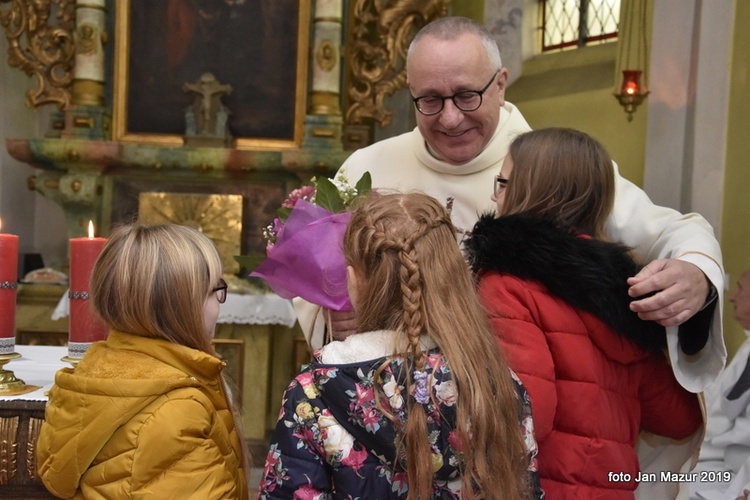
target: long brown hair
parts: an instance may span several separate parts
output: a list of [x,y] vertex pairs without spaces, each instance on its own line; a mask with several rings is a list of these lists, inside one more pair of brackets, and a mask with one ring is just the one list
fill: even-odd
[[551,216],[583,233],[598,239],[605,239],[606,221],[613,207],[615,187],[614,171],[612,161],[606,149],[597,141],[585,133],[576,130],[563,128],[547,128],[524,133],[515,138],[508,149],[514,165],[510,174],[500,215],[525,212]]
[[113,230],[93,269],[91,283],[91,303],[95,312],[110,328],[141,336],[162,339],[213,354],[213,349],[203,323],[203,306],[212,288],[218,284],[222,269],[220,257],[212,241],[199,232],[184,226],[168,224],[148,225],[137,223],[118,227]]
[[[446,211],[436,199],[422,193],[372,195],[353,214],[344,238],[344,251],[347,262],[358,276],[355,303],[361,331],[388,329],[398,332],[400,345],[408,345],[406,364],[410,372],[424,368],[425,354],[420,347],[420,335],[427,335],[435,342],[445,356],[458,390],[456,429],[462,442],[462,491],[465,498],[501,496],[510,499],[526,498],[528,490],[527,471],[528,459],[519,424],[518,403],[509,370],[493,335],[477,296],[470,272],[455,240],[455,230]],[[424,408],[408,397],[408,417],[404,428],[399,428],[398,450],[405,449],[410,498],[430,498],[432,490],[433,473]]]

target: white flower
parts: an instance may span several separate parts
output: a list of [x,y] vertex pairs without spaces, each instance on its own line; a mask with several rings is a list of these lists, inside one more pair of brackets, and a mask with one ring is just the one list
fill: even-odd
[[341,426],[338,422],[328,411],[324,411],[318,421],[320,427],[323,432],[323,442],[326,453],[332,456],[340,455],[342,459],[348,456],[354,444],[354,437]]
[[455,383],[451,380],[447,380],[435,386],[435,390],[437,399],[443,404],[447,406],[452,406],[456,403],[457,397],[457,392]]
[[395,410],[401,409],[404,403],[403,397],[401,395],[399,387],[395,381],[396,380],[392,379],[383,385],[383,391],[387,398],[392,409]]

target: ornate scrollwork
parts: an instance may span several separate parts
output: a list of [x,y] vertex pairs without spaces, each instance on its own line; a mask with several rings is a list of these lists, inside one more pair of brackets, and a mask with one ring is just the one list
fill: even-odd
[[[0,23],[5,29],[9,45],[8,65],[23,70],[27,75],[37,77],[37,87],[26,92],[26,102],[29,107],[36,108],[43,104],[56,103],[60,109],[66,108],[70,103],[75,51],[74,46],[75,14],[75,0],[0,0],[0,4],[12,3],[9,8],[0,9]],[[48,22],[53,14],[57,24],[53,26]]]
[[6,417],[0,419],[0,485],[7,485],[17,472],[17,459],[18,433],[19,417]]
[[350,48],[347,60],[350,64],[348,71],[350,81],[347,94],[349,101],[344,120],[348,124],[362,124],[373,121],[383,126],[390,125],[393,113],[383,106],[383,99],[406,85],[405,59],[409,44],[418,30],[432,20],[446,15],[450,2],[446,0],[358,0],[353,3],[351,11],[353,21],[350,39],[348,44]]
[[29,419],[28,426],[28,432],[26,460],[27,473],[30,479],[34,480],[38,479],[36,453],[36,445],[44,419],[34,418],[33,417]]

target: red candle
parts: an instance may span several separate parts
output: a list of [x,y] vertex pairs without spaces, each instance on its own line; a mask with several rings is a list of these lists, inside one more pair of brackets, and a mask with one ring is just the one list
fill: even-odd
[[14,352],[15,338],[15,323],[16,295],[18,275],[18,235],[0,234],[0,354],[8,354]]
[[93,224],[89,222],[89,237],[75,238],[69,240],[70,266],[70,286],[69,297],[70,301],[69,328],[69,358],[81,358],[92,342],[106,339],[108,329],[94,314],[90,307],[89,293],[91,276],[94,265],[107,239],[93,236]]

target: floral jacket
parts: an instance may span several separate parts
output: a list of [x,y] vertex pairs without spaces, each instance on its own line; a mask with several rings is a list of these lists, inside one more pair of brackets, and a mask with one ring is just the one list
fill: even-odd
[[[375,390],[375,373],[392,351],[393,332],[380,331],[353,335],[343,342],[333,342],[318,350],[312,363],[304,367],[291,383],[284,394],[282,407],[266,461],[259,493],[260,499],[283,498],[307,499],[356,498],[378,499],[407,497],[408,487],[405,471],[394,467],[396,427],[376,406],[375,394],[385,395],[380,405],[403,422],[407,418],[404,391],[403,358],[396,358],[384,369],[379,392]],[[460,498],[461,479],[459,475],[455,409],[456,389],[445,359],[434,345],[428,351],[426,371],[433,397],[424,404],[432,447],[435,477],[433,498]],[[536,446],[528,397],[519,380],[513,374],[523,411],[519,418],[530,456],[529,476],[534,498],[543,498],[536,471]]]

